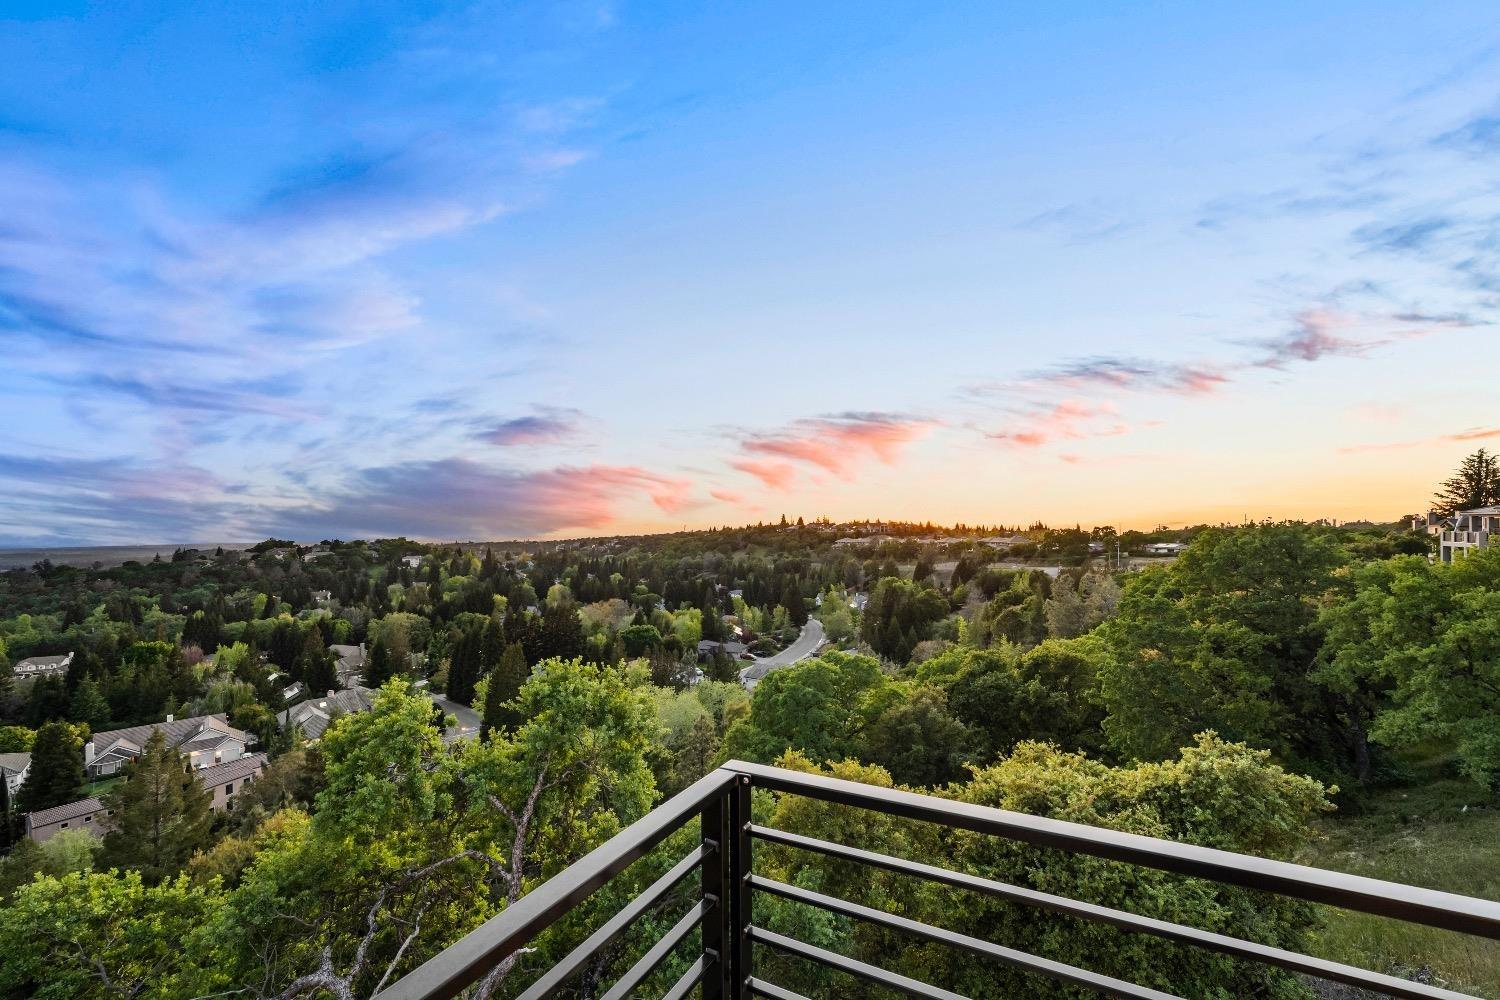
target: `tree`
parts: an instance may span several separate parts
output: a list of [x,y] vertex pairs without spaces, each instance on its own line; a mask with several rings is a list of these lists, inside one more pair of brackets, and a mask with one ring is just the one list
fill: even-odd
[[25,813],[73,802],[84,797],[83,738],[76,727],[63,722],[48,722],[37,731],[29,771],[17,794],[16,807],[19,812]]
[[[945,792],[959,801],[1269,858],[1287,859],[1312,838],[1314,820],[1330,808],[1323,785],[1274,766],[1268,754],[1205,735],[1168,763],[1114,767],[1040,743],[1024,742],[1012,754]],[[945,859],[945,867],[1018,886],[1191,926],[1304,953],[1318,918],[1312,905],[1263,892],[1189,880],[1151,869],[987,836],[977,836],[798,796],[779,797],[765,822],[772,827],[903,857]],[[1091,922],[1039,919],[1035,909],[984,896],[955,907],[951,894],[927,892],[899,873],[853,865],[808,852],[772,847],[756,859],[768,877],[987,940],[1001,940],[1022,951],[1185,997],[1249,996],[1287,1000],[1306,993],[1291,973],[1150,935],[1120,933]],[[1027,972],[997,963],[976,963],[967,956],[903,935],[851,934],[842,922],[809,922],[805,910],[768,903],[756,923],[937,986],[969,997],[1093,996],[1058,984],[1045,987]],[[789,753],[778,765],[889,788],[894,782],[882,768],[848,762],[820,767]],[[818,988],[800,961],[780,958],[768,949],[756,956],[771,981],[792,982],[806,995],[847,995]]]
[[935,786],[958,780],[964,773],[962,765],[969,740],[967,729],[948,712],[946,698],[940,688],[922,685],[887,706],[860,736],[858,759],[885,767],[898,782],[912,786]]
[[397,673],[390,648],[383,639],[377,639],[370,648],[365,674],[364,685],[373,689],[381,687]]
[[332,654],[326,648],[321,634],[317,628],[310,628],[307,633],[296,661],[296,672],[311,693],[318,693],[336,689],[340,686]]
[[505,650],[499,663],[488,679],[482,713],[481,738],[487,737],[490,732],[499,728],[515,728],[523,720],[514,703],[530,673],[521,643],[512,643]]
[[891,688],[877,660],[867,656],[833,652],[766,675],[754,689],[749,716],[732,726],[726,736],[728,755],[768,763],[789,749],[801,751],[816,760],[840,760],[857,754],[861,732],[889,704]]
[[113,787],[105,796],[104,804],[112,813],[112,828],[107,832],[101,864],[139,870],[145,883],[153,885],[182,870],[194,852],[207,845],[211,821],[210,796],[175,749],[168,746],[160,729],[155,729],[147,739],[139,757],[130,765],[125,782]]
[[110,720],[110,706],[94,680],[88,679],[81,682],[75,691],[70,707],[69,714],[71,719],[88,724],[91,729],[96,731],[106,729]]
[[1500,504],[1500,461],[1485,449],[1481,448],[1463,459],[1454,475],[1443,481],[1433,500],[1434,510],[1441,515],[1450,516],[1458,511]]
[[0,994],[52,1000],[129,997],[189,997],[215,994],[231,985],[212,939],[224,899],[216,889],[194,886],[184,877],[149,887],[138,872],[72,873],[59,878],[44,878],[20,888],[9,905],[0,910],[0,938],[6,942],[6,960],[0,963]]

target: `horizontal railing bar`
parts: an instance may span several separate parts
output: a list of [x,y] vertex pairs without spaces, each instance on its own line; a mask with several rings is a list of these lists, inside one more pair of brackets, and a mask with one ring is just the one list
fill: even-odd
[[938,1000],[970,1000],[964,996],[848,957],[753,925],[749,930],[752,940],[761,942],[776,949],[832,968],[910,996]]
[[710,956],[706,955],[700,955],[695,961],[664,996],[662,1000],[685,1000],[703,978],[712,963]]
[[1472,996],[1228,936],[937,867],[758,825],[751,827],[752,837],[842,859],[1073,916],[1106,923],[1134,932],[1144,933],[1374,991],[1403,1000],[1476,1000]]
[[755,889],[808,905],[886,927],[974,953],[1021,970],[1092,990],[1098,994],[1131,1000],[1183,1000],[1177,996],[1048,959],[852,902],[758,876],[752,876],[751,885]]
[[736,779],[736,774],[720,768],[703,777],[523,897],[377,995],[380,1000],[448,1000],[546,929],[559,918],[698,814],[707,802],[724,794]]
[[539,1000],[550,996],[585,965],[599,949],[615,939],[638,920],[644,912],[657,902],[717,849],[711,844],[700,844],[643,892],[624,906],[609,920],[522,993],[518,1000]]
[[1383,916],[1500,940],[1500,903],[1112,830],[818,775],[740,761],[729,761],[723,769],[750,776],[758,787],[1012,839],[1030,844],[1115,860]]
[[746,983],[753,994],[770,998],[774,1000],[810,1000],[810,998],[766,981],[751,977]]
[[655,970],[697,926],[710,911],[719,904],[717,900],[701,899],[620,978],[603,996],[601,1000],[621,1000],[632,995],[641,982]]

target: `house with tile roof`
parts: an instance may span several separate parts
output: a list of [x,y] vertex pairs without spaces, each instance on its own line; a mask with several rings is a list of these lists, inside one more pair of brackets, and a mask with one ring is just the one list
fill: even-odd
[[176,720],[170,715],[165,722],[96,733],[85,746],[85,770],[91,780],[119,773],[125,765],[139,756],[153,731],[160,730],[168,746],[177,749],[195,770],[238,759],[255,740],[252,734],[231,727],[223,713]]
[[340,684],[346,687],[353,687],[362,677],[367,659],[366,645],[362,643],[358,645],[330,644],[328,649],[337,658],[336,671]]
[[[98,797],[89,797],[66,804],[25,814],[24,821],[25,834],[36,843],[41,843],[66,829],[83,829],[100,836],[107,832],[111,813]],[[194,777],[210,795],[210,809],[216,812],[229,811],[233,799],[262,775],[268,757],[263,753],[255,753],[222,763],[194,769]]]
[[300,730],[304,738],[313,742],[320,740],[334,719],[342,715],[369,711],[373,706],[376,692],[370,689],[356,686],[345,690],[327,692],[326,696],[311,698],[280,713],[277,719],[284,730],[295,728]]
[[104,831],[103,824],[108,815],[99,798],[90,797],[61,805],[25,814],[24,821],[25,835],[36,843],[42,843],[64,830],[73,829],[84,829],[102,837]]
[[1439,560],[1450,564],[1455,558],[1467,556],[1471,550],[1487,548],[1495,537],[1500,537],[1500,504],[1456,512],[1452,519],[1452,527],[1446,527],[1440,534]]

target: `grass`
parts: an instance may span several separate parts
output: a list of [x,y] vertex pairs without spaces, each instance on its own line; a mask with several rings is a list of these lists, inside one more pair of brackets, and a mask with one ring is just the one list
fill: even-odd
[[[1500,901],[1500,803],[1482,787],[1452,776],[1444,759],[1421,762],[1418,781],[1409,787],[1379,792],[1327,822],[1318,841],[1299,861],[1322,868]],[[1500,998],[1500,942],[1326,907],[1326,924],[1314,940],[1313,952],[1322,957],[1399,976],[1427,966],[1434,975],[1434,984],[1484,997]]]

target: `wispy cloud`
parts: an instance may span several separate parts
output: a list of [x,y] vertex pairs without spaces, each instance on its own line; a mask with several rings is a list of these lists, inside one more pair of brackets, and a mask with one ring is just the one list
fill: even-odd
[[758,478],[772,489],[787,489],[794,480],[796,466],[808,466],[846,480],[852,479],[860,465],[872,459],[887,465],[893,464],[907,445],[923,436],[938,424],[934,420],[902,414],[869,411],[840,413],[797,421],[779,431],[749,433],[740,438],[740,450],[750,457],[731,462],[731,466]]
[[1338,449],[1340,453],[1349,454],[1407,450],[1443,444],[1464,444],[1500,438],[1500,427],[1475,427],[1458,432],[1419,439],[1388,442],[1378,442],[1347,446]]
[[554,407],[541,407],[533,414],[501,421],[476,432],[475,439],[498,447],[510,447],[564,443],[574,438],[580,433],[583,416],[580,410]]
[[984,432],[990,440],[1025,448],[1035,448],[1062,440],[1080,440],[1088,438],[1120,436],[1129,432],[1129,428],[1117,419],[1116,408],[1109,402],[1092,403],[1069,398],[1052,406],[1031,411],[1020,416],[1014,424],[1003,429]]

